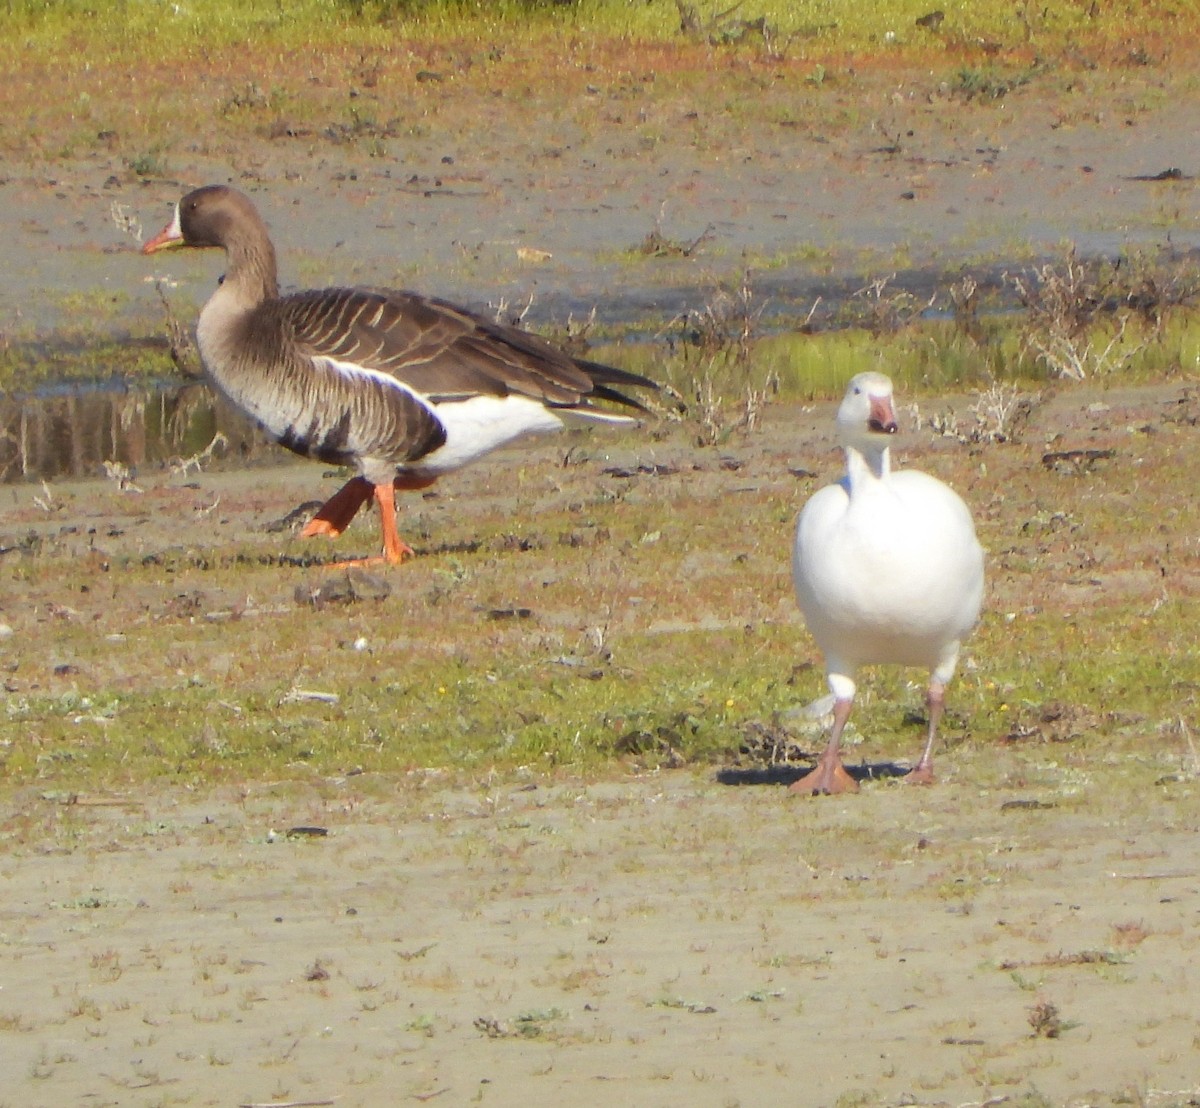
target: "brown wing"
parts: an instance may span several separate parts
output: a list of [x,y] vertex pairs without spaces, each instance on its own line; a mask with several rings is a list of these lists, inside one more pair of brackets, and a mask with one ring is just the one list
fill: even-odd
[[608,366],[576,360],[534,334],[490,320],[442,300],[408,292],[354,288],[299,293],[277,301],[298,349],[311,356],[324,357],[389,375],[433,403],[482,395],[523,395],[557,406],[579,406],[592,397],[638,407],[637,402],[621,395],[612,385],[656,388],[652,381]]
[[[386,372],[372,369],[347,353],[333,354],[336,344],[326,344],[326,350],[296,337],[295,301],[275,300],[266,302],[243,319],[229,346],[237,353],[221,379],[222,390],[280,443],[296,453],[339,464],[356,464],[367,458],[401,465],[416,461],[445,444],[446,430],[428,399]],[[308,314],[320,320],[320,310]]]

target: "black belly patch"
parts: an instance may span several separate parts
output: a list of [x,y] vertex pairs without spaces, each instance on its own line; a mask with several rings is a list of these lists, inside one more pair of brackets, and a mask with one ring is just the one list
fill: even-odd
[[314,419],[305,429],[299,429],[294,425],[290,425],[276,438],[280,445],[293,452],[302,456],[315,458],[329,464],[353,464],[354,456],[347,448],[350,431],[350,413],[343,413],[336,423],[327,428],[322,428],[318,420]]

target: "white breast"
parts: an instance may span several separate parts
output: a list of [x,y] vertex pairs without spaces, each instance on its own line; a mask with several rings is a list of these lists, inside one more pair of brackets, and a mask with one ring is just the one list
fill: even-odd
[[880,663],[922,665],[935,670],[952,646],[954,652],[978,619],[983,595],[983,557],[966,505],[947,485],[919,471],[901,471],[858,483],[851,495],[845,482],[822,489],[806,504],[798,522],[793,561],[797,599],[812,634],[833,669]]

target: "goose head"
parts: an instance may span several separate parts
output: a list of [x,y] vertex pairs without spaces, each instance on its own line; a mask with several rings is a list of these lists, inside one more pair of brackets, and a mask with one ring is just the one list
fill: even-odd
[[837,423],[844,446],[868,456],[877,455],[888,448],[890,438],[897,432],[898,428],[893,401],[893,387],[890,378],[880,372],[863,372],[851,379],[837,413]]
[[224,249],[229,260],[225,279],[231,288],[237,288],[248,302],[257,302],[277,294],[276,261],[268,230],[250,199],[238,190],[222,185],[200,187],[185,195],[176,205],[172,221],[142,247],[143,254],[184,247]]
[[221,185],[201,187],[185,195],[176,206],[173,220],[156,236],[143,245],[142,254],[149,254],[176,247],[217,248],[229,249],[238,240],[266,236],[266,228],[249,198],[237,190]]

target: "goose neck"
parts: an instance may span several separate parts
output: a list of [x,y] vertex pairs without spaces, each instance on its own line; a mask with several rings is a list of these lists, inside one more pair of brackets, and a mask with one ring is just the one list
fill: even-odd
[[864,451],[855,447],[846,447],[847,473],[852,487],[869,483],[886,481],[890,472],[890,449],[885,446],[880,449],[875,449]]
[[228,263],[224,279],[225,286],[243,302],[257,304],[277,296],[279,292],[275,253],[270,240],[264,235],[236,241],[227,246]]

